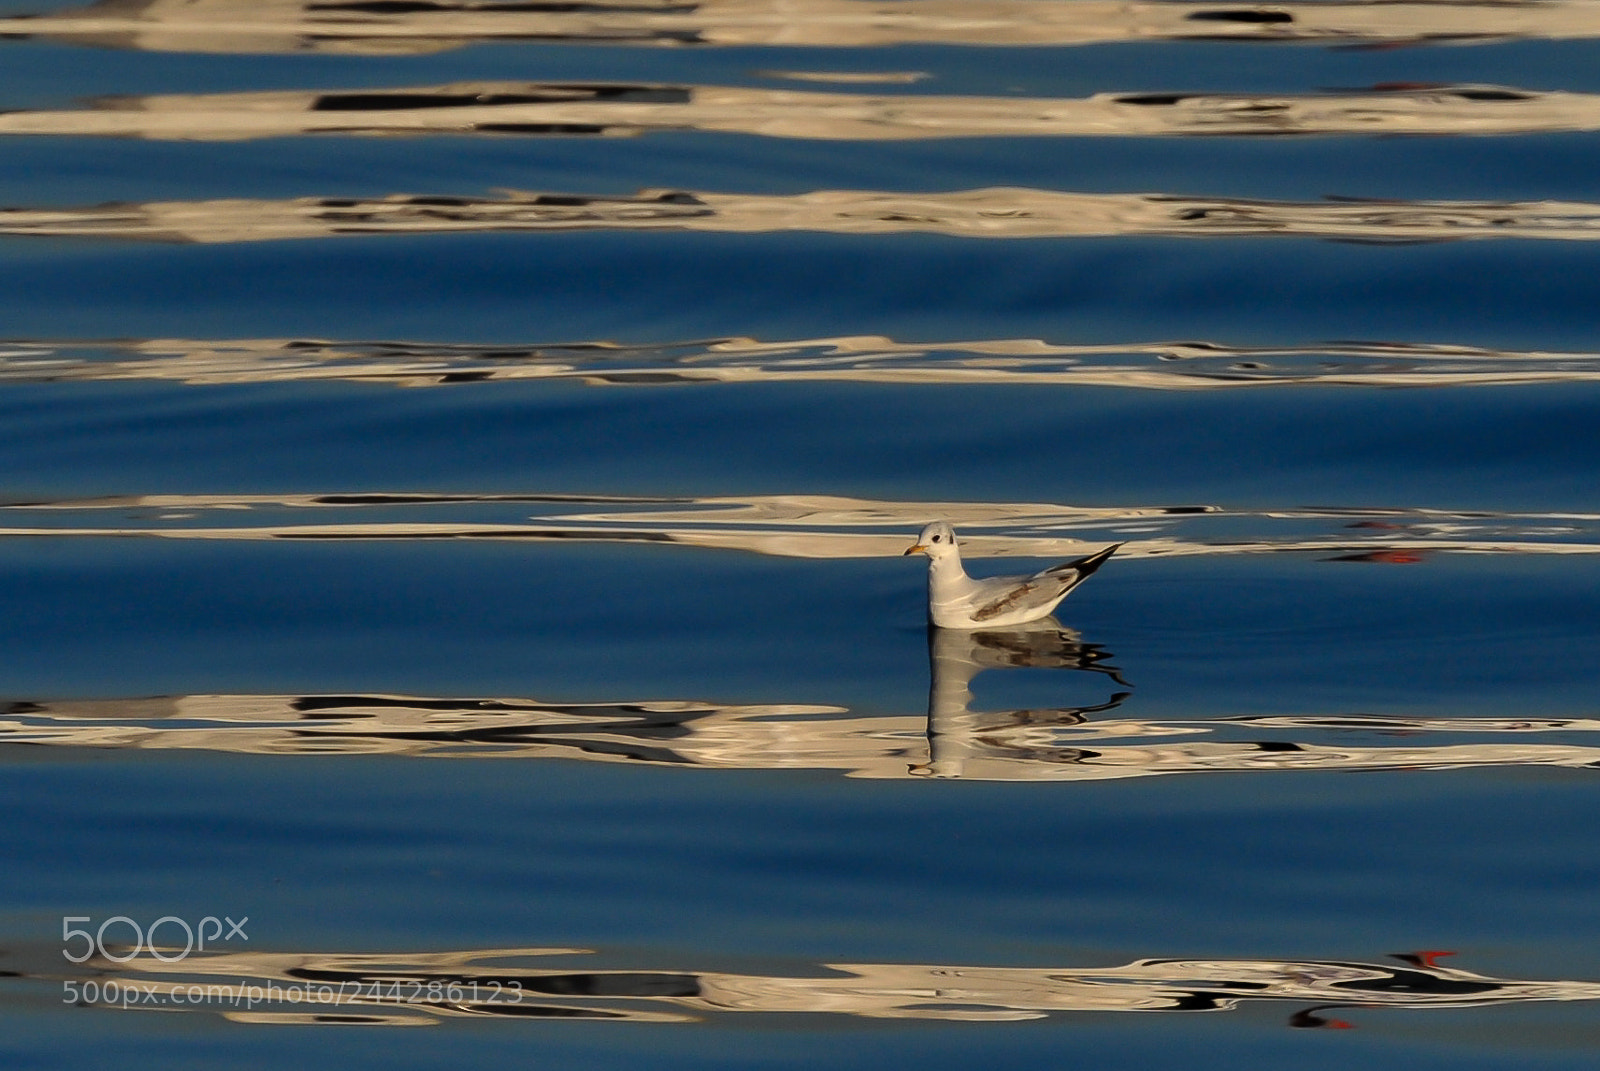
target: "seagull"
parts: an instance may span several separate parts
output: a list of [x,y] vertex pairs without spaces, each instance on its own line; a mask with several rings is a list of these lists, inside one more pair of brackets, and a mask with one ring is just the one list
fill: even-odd
[[972,630],[1009,628],[1046,617],[1079,584],[1093,573],[1123,544],[1118,543],[1092,555],[1056,565],[1030,576],[1007,576],[979,579],[969,578],[962,565],[953,528],[945,521],[934,521],[924,528],[916,541],[903,555],[921,553],[929,556],[928,589],[928,616],[933,625],[943,628]]

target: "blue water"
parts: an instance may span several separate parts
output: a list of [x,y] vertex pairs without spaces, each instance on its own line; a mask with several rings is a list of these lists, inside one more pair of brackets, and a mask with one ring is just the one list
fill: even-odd
[[[1250,1066],[1588,1067],[1600,1035],[1600,861],[1591,838],[1600,754],[1597,263],[1600,31],[1546,26],[1546,35],[1396,47],[1385,7],[1357,8],[1343,39],[1195,41],[1150,31],[1094,44],[1013,11],[1032,44],[980,44],[882,14],[883,36],[809,44],[837,8],[803,4],[760,33],[723,8],[588,11],[605,32],[699,34],[678,46],[551,38],[553,13],[503,11],[515,38],[473,39],[474,12],[417,14],[466,27],[442,45],[397,13],[304,28],[297,8],[213,3],[190,12],[0,3],[0,13],[124,19],[93,29],[0,23],[0,488],[0,1051],[8,1066],[491,1066],[969,1065]],[[1002,633],[929,631],[922,559],[900,556],[924,522],[943,516],[959,528],[974,575],[1024,572],[1121,542],[1120,551],[1037,629]],[[1438,4],[1436,34],[1470,36],[1501,9]],[[247,935],[182,952],[182,931],[225,916]],[[1180,18],[1181,30],[1312,26],[1317,4],[1282,23]],[[1030,136],[985,132],[1032,115]]]

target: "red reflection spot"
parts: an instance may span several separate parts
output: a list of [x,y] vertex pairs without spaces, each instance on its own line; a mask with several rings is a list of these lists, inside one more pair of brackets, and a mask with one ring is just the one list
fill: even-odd
[[1437,962],[1438,958],[1455,955],[1454,951],[1444,950],[1424,950],[1422,951],[1390,954],[1395,958],[1418,967],[1426,969],[1443,969]]

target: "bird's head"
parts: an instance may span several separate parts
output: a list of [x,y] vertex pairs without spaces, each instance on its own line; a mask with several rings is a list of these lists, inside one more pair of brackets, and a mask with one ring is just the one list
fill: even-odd
[[936,521],[929,524],[922,530],[915,543],[905,551],[904,555],[922,553],[936,560],[956,552],[956,536],[951,526],[945,521]]

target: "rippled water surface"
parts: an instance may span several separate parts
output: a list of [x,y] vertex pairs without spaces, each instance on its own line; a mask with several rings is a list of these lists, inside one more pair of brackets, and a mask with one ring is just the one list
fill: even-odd
[[[0,1052],[12,1066],[876,1066],[1589,1067],[1600,1038],[1600,689],[1600,335],[1600,1],[1103,3],[1098,0],[844,0],[579,3],[5,0],[0,13],[0,748],[7,819],[0,834]],[[1121,545],[1051,617],[1019,630],[928,629],[924,558],[901,555],[931,519],[954,523],[973,574],[1020,573]]]

